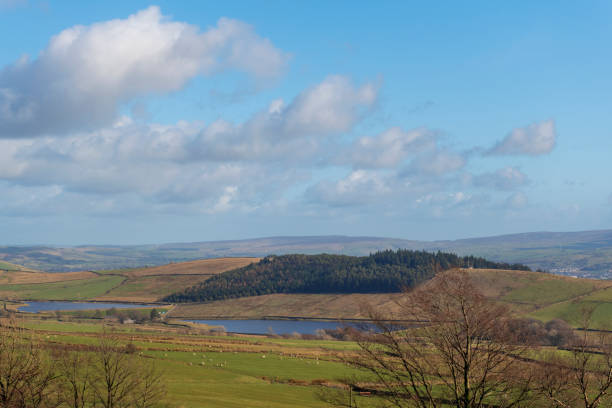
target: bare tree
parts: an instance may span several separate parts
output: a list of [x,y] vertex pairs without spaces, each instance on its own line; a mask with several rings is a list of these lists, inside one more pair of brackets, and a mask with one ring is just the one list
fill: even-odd
[[164,382],[163,374],[153,362],[149,362],[141,361],[138,368],[139,378],[139,383],[137,387],[134,391],[134,406],[137,408],[152,408],[160,405],[160,401],[166,396],[166,388]]
[[519,335],[508,328],[509,313],[505,308],[487,301],[477,290],[466,273],[461,271],[449,271],[438,275],[430,282],[408,293],[402,308],[402,315],[392,317],[413,322],[409,324],[390,324],[388,316],[369,312],[377,329],[359,338],[360,353],[356,359],[351,358],[350,363],[370,373],[370,379],[363,383],[394,406],[430,408],[443,407],[478,408],[495,406],[507,408],[524,406],[530,395],[530,378],[520,374],[525,363],[519,358],[524,349]]
[[59,380],[59,388],[60,400],[64,406],[72,408],[85,408],[91,402],[92,398],[91,382],[93,378],[91,368],[93,362],[90,355],[83,351],[80,352],[76,351],[62,350],[56,354],[56,363]]
[[122,408],[126,407],[149,408],[159,406],[166,394],[166,390],[163,379],[163,374],[152,361],[146,361],[135,353],[136,348],[131,344],[123,345],[115,338],[104,333],[101,338],[94,354],[93,361],[94,370],[91,374],[88,383],[94,397],[94,406],[106,408]]
[[133,402],[133,393],[138,385],[138,378],[133,369],[132,355],[126,352],[125,347],[122,347],[118,340],[104,333],[100,339],[94,357],[95,374],[90,383],[93,391],[95,406],[100,406],[104,408],[117,408],[130,407]]
[[589,408],[608,407],[612,401],[609,395],[612,385],[612,348],[609,337],[605,332],[590,332],[593,309],[586,308],[581,311],[582,317],[582,331],[579,336],[575,336],[575,340],[570,349],[570,353],[551,353],[543,360],[547,370],[541,370],[541,375],[537,377],[538,389],[541,395],[557,407],[570,408],[580,407]]
[[37,340],[22,329],[14,326],[0,327],[0,408],[32,408],[56,406],[52,397],[52,386],[55,378]]

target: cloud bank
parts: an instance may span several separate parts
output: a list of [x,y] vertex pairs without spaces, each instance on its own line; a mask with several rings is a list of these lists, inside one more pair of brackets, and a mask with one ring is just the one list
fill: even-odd
[[[474,171],[472,162],[482,157],[468,152],[476,150],[492,156],[539,155],[551,153],[557,141],[553,119],[514,129],[489,150],[478,146],[461,149],[458,140],[449,140],[441,132],[424,126],[404,127],[391,124],[374,128],[364,126],[380,106],[378,81],[356,82],[346,75],[329,75],[283,99],[273,96],[239,120],[223,115],[209,122],[179,120],[173,124],[152,123],[141,98],[182,90],[193,78],[238,70],[259,81],[281,77],[287,68],[290,55],[257,34],[251,25],[224,17],[207,30],[165,17],[157,7],[150,7],[125,18],[69,28],[52,37],[45,49],[34,59],[23,58],[0,71],[0,193],[6,199],[0,203],[0,216],[66,214],[118,216],[137,213],[218,214],[232,211],[274,215],[285,210],[293,216],[332,213],[349,208],[352,215],[364,210],[402,217],[408,214],[423,219],[462,215],[468,217],[490,207],[519,210],[530,202],[522,190],[531,180],[518,166],[505,163]],[[131,100],[131,116],[119,116]]]

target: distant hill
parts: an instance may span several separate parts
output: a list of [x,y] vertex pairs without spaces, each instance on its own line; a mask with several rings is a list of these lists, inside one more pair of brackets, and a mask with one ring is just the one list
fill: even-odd
[[460,255],[475,255],[495,261],[526,264],[533,269],[542,269],[561,274],[599,278],[612,278],[612,230],[577,232],[540,232],[443,241],[419,241],[389,238],[332,236],[290,237],[277,237],[230,241],[221,241],[132,246],[85,246],[61,248],[39,246],[33,247],[17,246],[0,248],[0,260],[22,265],[34,269],[52,272],[63,271],[96,270],[162,265],[167,263],[228,256],[235,257],[262,257],[272,254],[280,255],[293,253],[314,254],[325,253],[361,256],[385,249],[439,250],[454,252]]
[[442,252],[432,253],[424,251],[399,250],[395,251],[386,250],[362,257],[323,254],[319,255],[309,255],[297,254],[266,257],[259,262],[217,275],[190,288],[164,298],[167,302],[199,302],[280,293],[345,293],[396,293],[430,279],[438,272],[454,268],[474,268],[529,270],[526,266],[517,264],[513,265],[488,261],[482,258],[464,257]]

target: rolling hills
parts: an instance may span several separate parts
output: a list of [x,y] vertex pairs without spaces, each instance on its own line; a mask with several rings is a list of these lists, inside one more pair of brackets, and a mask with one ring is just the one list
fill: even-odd
[[460,255],[474,255],[497,261],[526,264],[533,269],[540,268],[554,273],[606,279],[612,277],[612,230],[574,232],[539,232],[453,240],[423,241],[389,238],[332,236],[288,237],[274,237],[243,240],[164,244],[159,245],[54,247],[38,246],[0,246],[0,260],[22,265],[28,268],[51,272],[114,269],[159,265],[205,258],[232,257],[262,257],[272,254],[280,255],[294,253],[313,254],[324,253],[363,256],[379,250],[392,249],[403,249],[454,252]]
[[[86,300],[136,302],[152,302],[211,278],[217,274],[257,262],[259,258],[222,258],[164,265],[160,267],[139,268],[93,272],[51,273],[13,270],[0,272],[0,298],[6,300]],[[561,318],[575,325],[579,324],[580,310],[585,307],[594,308],[594,327],[612,330],[612,281],[576,278],[545,273],[511,270],[487,269],[465,269],[472,277],[475,284],[488,298],[509,305],[517,315],[546,320]],[[397,301],[403,297],[403,293],[370,293],[330,294],[313,293],[309,294],[271,294],[197,303],[177,304],[169,314],[174,318],[294,318],[357,319],[367,317],[362,306],[369,304],[395,313],[399,312]]]

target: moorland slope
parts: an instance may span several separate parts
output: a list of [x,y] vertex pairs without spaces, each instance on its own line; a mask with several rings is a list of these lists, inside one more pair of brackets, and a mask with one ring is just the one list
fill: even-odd
[[57,273],[31,272],[14,270],[8,271],[0,271],[0,298],[7,300],[87,300],[133,302],[154,302],[165,296],[192,286],[222,272],[245,266],[253,262],[257,262],[260,258],[219,258],[200,260],[177,264],[170,264],[160,267],[125,269],[116,270]]

